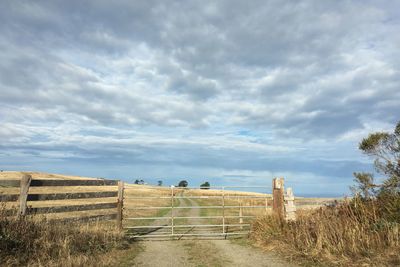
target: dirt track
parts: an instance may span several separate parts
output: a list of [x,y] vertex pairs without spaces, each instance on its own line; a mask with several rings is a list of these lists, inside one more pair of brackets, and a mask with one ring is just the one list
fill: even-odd
[[[269,253],[247,245],[240,245],[225,239],[219,240],[215,239],[203,240],[192,239],[192,240],[167,241],[163,240],[151,241],[143,241],[139,243],[144,250],[134,259],[133,266],[155,266],[159,267],[166,266],[243,266],[255,267],[258,266],[291,267],[296,265],[288,263]],[[199,216],[199,209],[190,209],[188,214],[184,215],[192,217]],[[198,224],[199,222],[193,219],[188,222],[190,224]],[[192,206],[196,205],[196,201],[190,200]]]

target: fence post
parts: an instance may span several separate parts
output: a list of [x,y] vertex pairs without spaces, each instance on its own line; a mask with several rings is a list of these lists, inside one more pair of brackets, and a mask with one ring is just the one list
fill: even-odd
[[279,216],[281,218],[283,218],[284,212],[284,178],[274,178],[272,188],[273,186],[273,212]]
[[294,199],[295,200],[292,188],[287,188],[287,191],[284,197],[285,205],[284,203],[285,211],[285,218],[287,221],[292,220],[296,220],[296,207],[294,203]]
[[28,193],[30,185],[32,178],[32,176],[25,173],[21,179],[20,186],[19,207],[19,211],[18,215],[20,216],[24,216],[26,215],[27,207],[27,203]]
[[118,230],[120,230],[120,231],[124,228],[122,227],[123,213],[123,209],[124,191],[124,182],[122,181],[118,181],[118,193],[117,212],[117,222],[116,220]]

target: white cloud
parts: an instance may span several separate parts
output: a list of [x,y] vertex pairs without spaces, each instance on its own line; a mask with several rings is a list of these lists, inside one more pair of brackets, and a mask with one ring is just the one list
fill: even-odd
[[[78,159],[83,158],[105,158],[108,153],[115,153],[114,164],[138,161],[147,164],[189,165],[196,169],[209,165],[208,174],[214,174],[213,169],[225,170],[236,167],[242,172],[268,172],[268,168],[310,174],[312,161],[324,160],[323,166],[313,172],[316,177],[341,175],[348,170],[352,162],[364,162],[356,150],[358,140],[370,131],[388,129],[398,120],[400,95],[398,34],[400,24],[396,10],[400,10],[397,2],[387,5],[371,2],[305,2],[259,1],[248,3],[241,1],[195,2],[120,1],[113,3],[102,1],[65,2],[61,3],[20,1],[6,3],[0,11],[0,111],[2,150],[18,158],[35,153],[46,158]],[[335,169],[329,161],[347,166]],[[279,166],[275,158],[287,163]]]

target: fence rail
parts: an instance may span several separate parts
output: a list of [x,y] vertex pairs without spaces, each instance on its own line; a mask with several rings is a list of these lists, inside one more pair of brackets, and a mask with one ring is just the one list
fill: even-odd
[[[122,213],[122,203],[120,200],[120,191],[124,184],[117,180],[107,180],[103,179],[95,180],[63,180],[38,178],[34,179],[29,175],[25,175],[19,180],[0,180],[0,187],[5,188],[20,188],[20,194],[0,194],[0,201],[5,202],[14,202],[19,201],[19,209],[16,215],[21,216],[40,214],[52,214],[68,212],[76,212],[108,210],[114,209],[115,213],[100,214],[72,217],[50,219],[65,222],[85,222],[103,220],[116,220],[119,228],[121,225],[122,217],[118,215]],[[52,193],[29,193],[29,189],[35,187],[49,187],[49,190],[54,187],[72,187],[74,186],[85,187],[90,186],[101,187],[105,186],[110,187],[115,187],[114,190],[95,192]],[[105,198],[108,202],[89,204],[41,206],[35,207],[29,206],[30,202],[43,201],[86,199],[97,199],[100,198]],[[15,211],[10,210],[6,211],[6,215],[15,215]]]

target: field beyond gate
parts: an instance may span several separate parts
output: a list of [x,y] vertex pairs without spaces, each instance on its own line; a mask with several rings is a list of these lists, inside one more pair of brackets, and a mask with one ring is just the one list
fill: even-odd
[[239,191],[233,190],[243,190],[250,191],[255,189],[261,191],[268,192],[272,187],[248,186],[232,186],[204,188],[155,187],[147,186],[144,190],[143,186],[125,185],[123,227],[129,237],[136,238],[169,238],[180,239],[186,237],[210,238],[248,235],[251,221],[258,216],[266,214],[271,210],[272,200],[271,194]]

